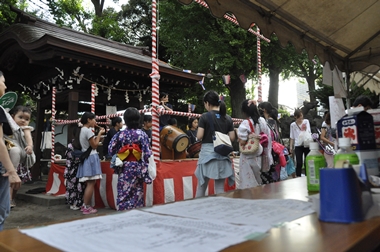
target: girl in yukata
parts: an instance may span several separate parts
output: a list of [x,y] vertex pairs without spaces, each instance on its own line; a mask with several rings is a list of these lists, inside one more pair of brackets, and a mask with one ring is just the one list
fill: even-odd
[[[10,114],[14,121],[17,125],[18,129],[13,131],[13,135],[6,135],[4,136],[11,160],[20,178],[24,182],[31,181],[31,175],[29,170],[34,164],[36,160],[35,155],[33,151],[33,142],[31,132],[34,128],[29,125],[32,113],[29,107],[19,105],[21,106],[17,106],[10,111]],[[12,208],[16,206],[15,199],[18,190],[10,190],[11,204]]]
[[[273,162],[272,155],[267,151],[272,149],[271,137],[268,137],[268,141],[267,146],[263,147],[260,143],[258,150],[254,153],[252,155],[240,154],[239,169],[239,174],[237,186],[238,189],[242,189],[246,188],[255,187],[261,185],[263,182],[260,176],[262,172],[268,172],[270,166]],[[270,130],[264,118],[260,117],[256,102],[245,100],[242,104],[241,110],[247,119],[242,122],[239,127],[237,131],[238,140],[239,144],[246,144],[248,136],[252,132],[251,127],[256,135],[262,132],[269,136],[270,136]]]
[[126,123],[126,129],[118,132],[111,140],[108,151],[111,156],[116,155],[121,161],[119,166],[114,167],[115,173],[119,175],[117,187],[117,208],[119,211],[142,207],[144,206],[144,200],[143,183],[151,184],[152,180],[149,175],[148,168],[149,161],[148,160],[152,153],[150,146],[149,138],[145,132],[140,129],[140,112],[135,108],[130,107],[125,110],[124,116],[124,120]]
[[88,157],[81,163],[79,165],[77,174],[77,178],[79,178],[79,182],[86,182],[86,187],[84,191],[83,202],[84,202],[81,211],[85,214],[92,214],[98,212],[90,204],[94,191],[94,187],[97,180],[102,178],[102,174],[100,160],[99,156],[97,152],[97,148],[101,139],[101,135],[105,133],[105,129],[101,126],[97,136],[96,136],[92,130],[96,125],[95,114],[89,112],[85,112],[81,117],[80,122],[83,126],[80,131],[75,138],[74,143],[79,142],[81,147],[81,151],[86,153],[90,150]]
[[[83,199],[85,188],[85,182],[79,182],[79,178],[76,177],[78,170],[80,162],[79,156],[77,153],[81,153],[79,144],[75,150],[75,140],[74,138],[73,143],[69,143],[65,154],[66,158],[66,165],[64,173],[64,177],[66,180],[66,191],[65,195],[66,199],[66,203],[70,205],[70,210],[80,210],[83,205]],[[81,129],[79,127],[75,129],[78,131]],[[74,131],[74,135],[76,135],[76,131]]]

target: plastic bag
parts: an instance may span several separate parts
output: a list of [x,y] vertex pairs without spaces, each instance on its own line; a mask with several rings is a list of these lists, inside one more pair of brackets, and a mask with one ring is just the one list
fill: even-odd
[[309,148],[310,142],[313,142],[313,137],[312,139],[311,133],[310,133],[306,131],[301,131],[299,135],[299,146],[303,145],[304,147]]
[[286,168],[286,171],[288,175],[293,175],[291,174],[295,173],[295,167],[293,159],[290,157],[288,157]]
[[287,171],[285,167],[281,167],[280,176],[280,180],[284,180],[288,179],[288,176]]

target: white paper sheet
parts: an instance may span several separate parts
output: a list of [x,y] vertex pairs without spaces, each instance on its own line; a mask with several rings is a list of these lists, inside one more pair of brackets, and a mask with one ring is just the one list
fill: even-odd
[[152,251],[161,251],[165,252],[172,251],[217,251],[232,245],[240,243],[247,239],[243,238],[260,231],[251,226],[235,225],[213,220],[199,220],[154,214],[136,210],[128,212],[79,220],[65,223],[36,228],[19,230],[22,232],[51,246],[64,251],[71,251],[75,252],[82,251]]
[[291,199],[268,199],[256,200],[221,197],[208,197],[194,200],[183,201],[172,204],[160,205],[142,209],[149,212],[179,216],[207,220],[219,220],[228,223],[233,223],[237,224],[250,225],[264,232],[268,231],[271,227],[279,225],[285,222],[291,221],[312,213],[313,213],[312,204],[309,202]]

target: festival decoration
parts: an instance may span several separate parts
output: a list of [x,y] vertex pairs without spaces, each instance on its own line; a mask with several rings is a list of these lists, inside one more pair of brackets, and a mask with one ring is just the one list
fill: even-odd
[[239,77],[239,78],[244,85],[247,81],[247,80],[244,74],[241,74]]
[[[259,103],[262,102],[262,90],[261,67],[261,42],[259,37],[257,37],[257,65],[258,83],[258,101]],[[260,34],[260,30],[257,26],[257,30]]]
[[94,113],[95,115],[95,96],[96,96],[95,92],[96,88],[96,84],[94,83],[92,84],[91,85],[91,113]]
[[223,84],[227,86],[228,85],[230,84],[230,79],[231,81],[230,75],[222,75]]
[[204,76],[200,82],[199,80],[199,84],[202,86],[203,90],[205,90],[204,83]]
[[129,99],[128,92],[127,93],[126,91],[125,96],[126,103],[129,103]]
[[54,163],[55,159],[54,157],[55,155],[55,124],[56,106],[56,89],[54,86],[52,89],[52,105],[51,116],[52,120],[51,127],[52,134],[51,135],[51,163]]

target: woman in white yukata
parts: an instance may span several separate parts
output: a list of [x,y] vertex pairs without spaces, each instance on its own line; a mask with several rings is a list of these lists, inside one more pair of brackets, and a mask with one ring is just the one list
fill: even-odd
[[[239,169],[239,174],[236,180],[237,189],[242,189],[246,188],[255,187],[261,185],[262,181],[260,176],[261,172],[265,172],[269,171],[270,165],[274,162],[271,154],[272,144],[271,137],[268,137],[268,141],[267,146],[263,147],[260,143],[259,149],[253,155],[240,154]],[[239,144],[245,144],[251,131],[250,122],[252,125],[256,134],[264,133],[268,136],[270,136],[270,130],[264,118],[260,117],[256,103],[248,100],[244,100],[242,104],[241,110],[247,119],[242,122],[239,127],[237,131],[238,138]]]

